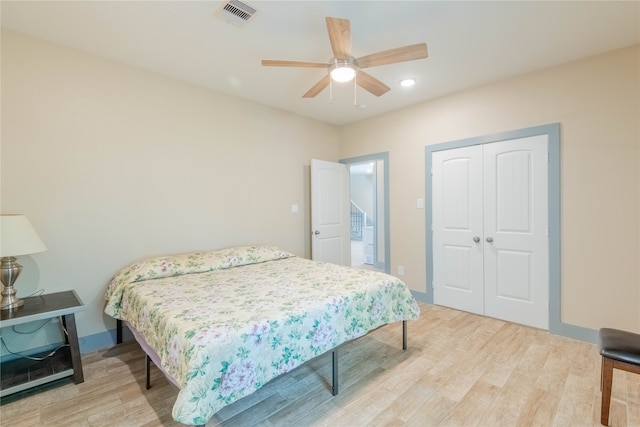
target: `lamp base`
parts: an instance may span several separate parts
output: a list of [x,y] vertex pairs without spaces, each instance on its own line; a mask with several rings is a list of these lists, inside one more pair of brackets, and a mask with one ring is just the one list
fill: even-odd
[[5,295],[4,290],[2,293],[2,299],[0,303],[0,310],[11,310],[16,309],[24,305],[24,300],[20,299],[15,296],[15,287],[14,290],[14,295]]
[[12,310],[21,307],[25,302],[16,296],[16,290],[13,285],[22,270],[22,266],[17,262],[15,257],[10,256],[8,257],[2,257],[0,261],[0,280],[4,286],[4,288],[1,294],[2,298],[0,302],[0,310]]

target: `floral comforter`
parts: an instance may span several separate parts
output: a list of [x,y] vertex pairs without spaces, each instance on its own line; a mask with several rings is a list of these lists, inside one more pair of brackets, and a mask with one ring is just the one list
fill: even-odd
[[376,272],[311,261],[270,246],[251,246],[214,251],[155,258],[133,264],[121,270],[110,283],[106,295],[106,314],[131,324],[160,357],[162,367],[181,387],[171,415],[177,421],[188,425],[204,424],[221,408],[253,392],[274,378],[329,350],[387,323],[419,318],[419,307],[404,283],[392,276]]

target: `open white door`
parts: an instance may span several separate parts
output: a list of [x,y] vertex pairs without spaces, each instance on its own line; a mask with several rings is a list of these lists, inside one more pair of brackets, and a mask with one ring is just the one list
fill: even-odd
[[316,261],[328,262],[347,266],[351,265],[349,222],[350,215],[349,194],[349,173],[346,165],[338,163],[311,159],[311,209],[312,259]]

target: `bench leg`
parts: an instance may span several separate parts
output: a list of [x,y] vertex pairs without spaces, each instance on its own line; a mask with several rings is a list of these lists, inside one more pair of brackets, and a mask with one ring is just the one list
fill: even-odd
[[601,385],[602,390],[601,417],[601,424],[607,426],[608,426],[612,386],[614,362],[615,360],[604,357],[602,358]]
[[602,357],[601,360],[601,377],[600,386],[600,390],[602,393],[604,382],[604,357]]

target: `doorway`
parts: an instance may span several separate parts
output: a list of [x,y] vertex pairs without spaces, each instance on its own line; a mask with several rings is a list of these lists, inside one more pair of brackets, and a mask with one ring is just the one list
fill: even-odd
[[380,153],[370,155],[341,160],[340,163],[348,165],[350,180],[350,230],[351,252],[351,266],[361,268],[389,273],[389,256],[388,233],[389,228],[388,213],[388,153]]

